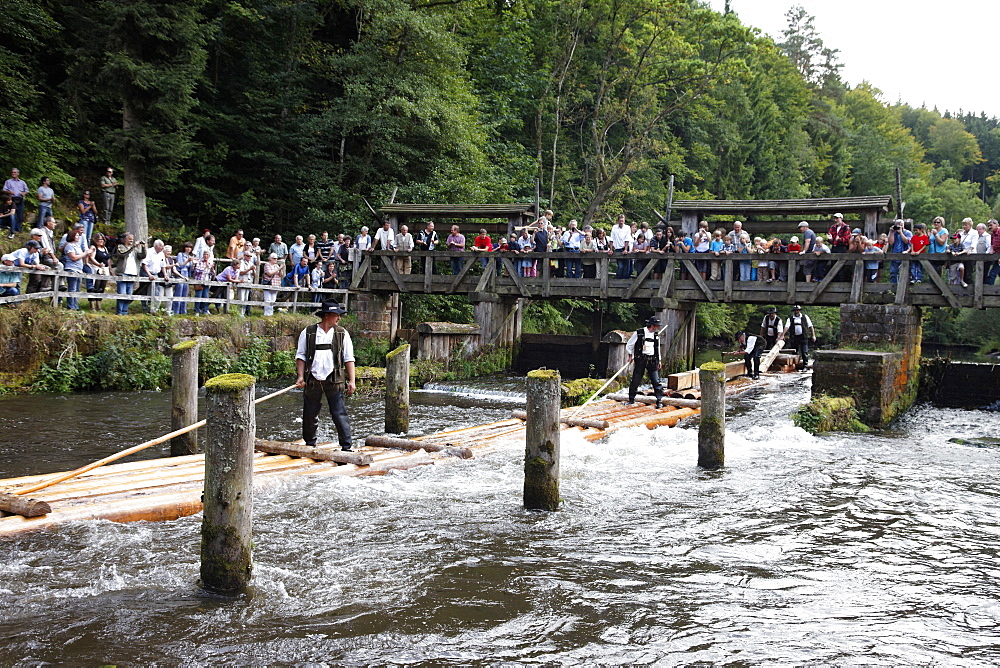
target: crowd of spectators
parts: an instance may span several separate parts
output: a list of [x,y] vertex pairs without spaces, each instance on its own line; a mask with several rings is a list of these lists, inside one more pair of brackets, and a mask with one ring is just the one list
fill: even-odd
[[[119,183],[110,167],[101,178],[101,207],[85,189],[77,202],[77,217],[60,238],[52,211],[55,195],[48,178],[41,178],[36,193],[39,213],[23,247],[2,257],[0,268],[0,297],[20,294],[22,275],[8,268],[59,269],[77,275],[66,278],[66,291],[91,293],[90,308],[100,310],[100,298],[112,280],[117,286],[116,314],[127,314],[134,294],[146,294],[142,309],[177,315],[188,314],[189,304],[180,298],[219,299],[233,294],[240,302],[261,293],[266,317],[275,312],[280,287],[295,288],[294,299],[324,300],[322,289],[347,289],[360,258],[371,250],[394,251],[393,266],[399,274],[410,274],[416,269],[412,251],[470,251],[483,256],[478,260],[485,270],[493,253],[511,254],[514,270],[522,277],[538,276],[543,262],[549,262],[552,275],[558,278],[596,278],[599,266],[608,266],[616,279],[630,279],[655,262],[649,273],[659,280],[667,270],[666,253],[693,254],[693,267],[704,281],[724,280],[727,267],[724,257],[741,256],[728,265],[736,281],[787,282],[789,262],[774,256],[797,255],[797,281],[822,281],[835,260],[831,255],[849,252],[870,255],[864,266],[864,280],[878,282],[887,263],[889,281],[918,283],[926,279],[921,262],[909,262],[909,276],[899,277],[901,260],[882,261],[882,253],[941,255],[930,262],[950,284],[968,286],[962,255],[1000,252],[1000,232],[996,219],[975,225],[970,217],[963,220],[960,229],[950,234],[942,217],[935,218],[929,230],[921,223],[895,220],[887,232],[870,239],[836,213],[826,234],[817,234],[806,220],[798,224],[798,233],[789,237],[752,235],[740,221],[714,229],[704,220],[692,234],[676,231],[670,226],[629,223],[622,213],[608,229],[571,220],[564,227],[553,224],[554,213],[547,209],[535,222],[495,238],[482,228],[470,244],[457,224],[439,236],[434,222],[424,222],[414,234],[403,224],[395,231],[387,220],[372,235],[366,226],[356,235],[296,235],[290,246],[277,234],[265,249],[260,239],[236,230],[220,253],[211,230],[175,249],[161,240],[137,241],[128,233],[113,239],[94,229],[100,217],[108,229]],[[0,222],[12,239],[21,230],[28,187],[14,168],[0,196]],[[460,274],[469,258],[455,255],[444,262],[432,262],[431,272]],[[53,278],[38,273],[27,277],[26,293],[51,290]],[[984,281],[993,285],[1000,274],[1000,264],[992,261]],[[190,303],[193,314],[209,313],[208,301]],[[687,265],[678,262],[674,269],[681,280],[691,278]],[[853,267],[843,269],[833,280],[851,280]],[[78,297],[67,297],[65,307],[79,310]],[[614,260],[604,265],[596,260],[603,254]],[[539,258],[538,253],[559,253],[556,258]],[[505,271],[498,257],[497,271]]]

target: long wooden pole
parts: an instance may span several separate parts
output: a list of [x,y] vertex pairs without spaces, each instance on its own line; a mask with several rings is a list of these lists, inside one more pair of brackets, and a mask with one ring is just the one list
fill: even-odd
[[[198,408],[198,376],[199,344],[195,341],[186,341],[173,346],[172,357],[172,397],[171,428],[180,430],[197,420]],[[188,434],[171,440],[170,456],[180,456],[198,453],[197,433],[188,431]]]
[[527,374],[526,384],[527,394],[527,419],[525,425],[525,450],[523,504],[526,509],[556,511],[559,505],[560,431],[560,375],[558,371],[546,370],[535,370]]
[[[124,450],[67,473],[58,476],[54,478],[24,489],[13,491],[18,495],[25,495],[54,485],[145,449],[165,442],[173,438],[197,429],[206,425],[206,420],[203,419],[187,427],[173,431],[167,434]],[[295,388],[295,384],[255,400],[253,404],[257,404],[285,393]]]
[[581,411],[602,392],[631,364],[631,362],[626,362],[626,364],[619,369],[611,378],[585,402],[574,411],[569,417],[573,418]]

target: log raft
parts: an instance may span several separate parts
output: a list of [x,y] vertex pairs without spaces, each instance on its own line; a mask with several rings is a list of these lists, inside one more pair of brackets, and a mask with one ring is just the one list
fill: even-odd
[[[19,500],[51,506],[48,514],[32,517],[17,515],[0,517],[0,537],[53,526],[70,521],[101,519],[119,522],[171,520],[201,512],[204,481],[204,454],[189,455],[106,465],[32,493],[30,499],[16,494],[53,478],[53,473],[0,480],[0,494],[16,495]],[[328,476],[367,476],[470,457],[509,441],[524,443],[526,423],[514,416],[505,420],[410,438],[370,437],[361,451],[341,452],[335,442],[312,448],[296,443],[256,439],[253,465],[255,490],[263,490],[293,475]],[[627,405],[609,398],[591,403],[576,415],[577,408],[560,410],[560,429],[567,447],[572,448],[572,441],[565,438],[575,433],[587,441],[597,441],[618,430],[640,426],[673,426],[700,411],[698,400],[666,397],[662,409],[654,408],[655,398],[639,396],[637,404]]]

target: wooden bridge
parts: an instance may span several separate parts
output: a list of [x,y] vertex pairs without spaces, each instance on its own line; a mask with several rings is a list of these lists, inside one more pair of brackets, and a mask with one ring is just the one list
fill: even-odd
[[[875,256],[882,265],[879,282],[864,282],[864,263],[874,261],[872,254],[825,254],[820,260],[814,255],[777,254],[729,255],[655,253],[641,254],[571,254],[556,252],[522,254],[437,251],[409,253],[416,273],[400,274],[394,261],[401,253],[390,251],[366,252],[353,276],[351,291],[384,293],[465,294],[474,302],[493,302],[511,298],[544,299],[574,298],[648,303],[654,308],[675,308],[679,302],[840,305],[845,304],[873,304],[986,309],[1000,307],[1000,287],[984,283],[990,267],[999,260],[995,254],[962,255],[968,287],[948,284],[941,276],[941,268],[951,262],[945,254],[888,254]],[[739,281],[739,263],[753,260],[787,263],[787,282]],[[550,261],[568,260],[593,259],[596,263],[596,278],[560,278],[555,276]],[[797,271],[803,262],[821,262],[827,266],[824,279],[808,283],[796,279]],[[646,263],[633,278],[616,279],[611,272],[619,259]],[[722,263],[724,280],[704,280],[695,265],[699,261]],[[538,277],[520,277],[517,262],[526,259],[538,260]],[[434,273],[431,267],[448,268],[453,257],[462,259],[462,269],[457,275]],[[908,280],[913,262],[923,267],[923,282],[911,285]],[[899,260],[899,284],[888,283],[888,265]],[[652,276],[659,261],[666,263],[660,279]],[[680,279],[678,269],[683,269],[690,278]],[[841,273],[850,280],[837,280]],[[481,259],[490,260],[483,267]]]

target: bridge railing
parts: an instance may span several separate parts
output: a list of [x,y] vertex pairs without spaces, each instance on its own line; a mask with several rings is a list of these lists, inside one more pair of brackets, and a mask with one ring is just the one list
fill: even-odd
[[[655,307],[672,301],[826,303],[887,303],[980,308],[1000,307],[1000,287],[990,285],[986,279],[1000,256],[993,254],[951,256],[947,254],[861,254],[857,253],[791,254],[633,253],[603,253],[531,252],[527,253],[451,251],[417,252],[372,251],[365,254],[353,276],[352,290],[447,294],[466,293],[474,300],[494,300],[499,295],[542,299],[572,297],[651,302]],[[774,263],[786,280],[740,280],[740,264]],[[956,263],[963,263],[966,286],[951,284],[941,271]],[[561,277],[570,261],[593,262],[583,266],[587,277]],[[620,262],[634,264],[626,278],[615,277]],[[395,260],[409,257],[412,272],[404,273]],[[920,267],[921,283],[910,284],[911,267]],[[798,277],[800,269],[812,272],[809,284]],[[713,266],[717,267],[719,279],[711,279]],[[866,280],[872,272],[877,280]],[[890,274],[901,278],[893,283]]]

